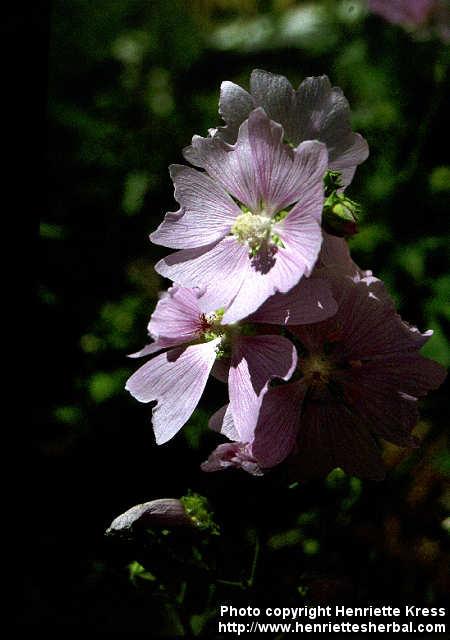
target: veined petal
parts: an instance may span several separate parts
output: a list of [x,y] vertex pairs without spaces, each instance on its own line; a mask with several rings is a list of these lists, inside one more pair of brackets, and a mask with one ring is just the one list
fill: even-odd
[[251,94],[253,98],[255,105],[263,107],[268,116],[276,122],[280,123],[286,129],[290,130],[295,107],[295,93],[289,81],[283,76],[275,74],[260,69],[256,69],[251,72],[250,82]]
[[358,417],[354,415],[343,405],[315,402],[304,402],[298,434],[298,453],[292,458],[291,465],[292,470],[295,464],[295,477],[300,479],[312,477],[322,476],[337,467],[342,468],[348,474],[375,480],[382,480],[385,473],[379,449],[376,442],[368,430],[360,422]]
[[297,355],[294,345],[287,339],[281,336],[253,336],[251,337],[239,337],[234,339],[229,377],[229,387],[230,403],[234,424],[241,442],[251,442],[258,419],[259,412],[263,397],[267,391],[270,380],[274,378],[288,380],[297,366]]
[[175,186],[175,198],[182,208],[179,212],[166,214],[165,220],[149,237],[154,243],[173,248],[193,248],[207,245],[222,238],[228,234],[235,219],[241,212],[235,203],[222,187],[205,174],[199,171],[183,165],[171,165],[170,173]]
[[212,311],[225,306],[234,298],[242,283],[248,268],[248,248],[238,243],[234,237],[228,236],[217,243],[196,249],[183,250],[170,255],[158,262],[155,268],[158,273],[188,287],[206,287],[206,291],[199,299],[199,305],[202,311]]
[[251,451],[254,457],[263,469],[270,468],[282,462],[294,449],[298,430],[302,403],[307,389],[302,384],[297,382],[270,389],[265,395],[262,401],[251,447]]
[[152,355],[162,350],[189,342],[198,338],[201,327],[201,312],[197,300],[202,290],[188,289],[174,285],[163,294],[158,302],[148,325],[149,336],[155,340],[139,351],[129,355],[130,358],[137,358]]
[[430,332],[421,333],[417,329],[406,324],[396,312],[394,303],[386,290],[382,281],[372,276],[366,276],[362,277],[358,274],[352,278],[338,278],[333,286],[333,275],[331,281],[340,308],[335,318],[341,327],[341,339],[345,344],[343,355],[354,359],[380,357],[397,353],[402,354],[409,351],[418,351],[430,337]]
[[351,182],[358,165],[365,161],[369,155],[369,149],[367,141],[358,133],[351,133],[348,137],[348,145],[347,149],[344,142],[338,141],[336,148],[329,148],[330,165],[329,168],[341,172],[341,180],[344,187],[347,187]]
[[446,369],[434,361],[424,357],[417,352],[413,353],[394,353],[378,358],[373,358],[364,362],[364,366],[354,368],[347,372],[345,383],[347,387],[351,384],[353,389],[358,392],[357,397],[365,395],[370,398],[373,393],[379,393],[385,396],[395,396],[400,392],[415,397],[425,396],[431,390],[436,389],[444,382],[446,375]]
[[248,320],[252,322],[286,325],[295,325],[319,322],[335,315],[338,307],[336,301],[333,297],[329,283],[323,279],[312,277],[303,279],[287,293],[278,293],[269,298]]
[[285,223],[290,217],[293,222],[298,220],[302,216],[309,216],[315,219],[319,224],[321,221],[324,198],[323,176],[326,170],[326,149],[324,145],[315,141],[307,141],[300,144],[294,152],[295,156],[296,170],[301,178],[301,184],[296,185],[298,189],[297,194],[296,203],[287,216],[280,224]]
[[[201,291],[182,287],[174,285],[170,288],[163,297],[159,300],[150,320],[148,327],[149,334],[155,339],[159,339],[164,345],[164,339],[177,340],[173,344],[182,344],[198,337],[198,333],[201,328],[201,313],[198,301]],[[169,341],[167,346],[172,346]]]
[[328,268],[332,270],[337,269],[347,275],[354,276],[359,274],[363,277],[363,272],[351,258],[350,251],[346,240],[329,234],[322,230],[323,239],[316,269],[323,267]]
[[293,150],[283,143],[283,130],[282,126],[270,120],[262,109],[258,108],[251,112],[248,119],[248,131],[249,141],[254,159],[260,197],[268,215],[272,215],[293,203],[304,199],[309,201],[311,188],[321,197],[318,206],[322,209],[321,203],[323,196],[323,177],[327,167],[327,152],[325,144],[315,141],[310,141],[303,143]]
[[145,346],[140,350],[131,354],[127,354],[129,358],[138,358],[143,357],[154,354],[158,352],[171,347],[180,345],[180,341],[177,339],[161,338],[152,343]]
[[126,384],[126,389],[138,400],[145,403],[157,400],[157,404],[153,410],[152,419],[157,444],[163,444],[172,438],[188,420],[197,405],[204,390],[208,377],[216,356],[216,349],[221,339],[218,338],[209,342],[169,351],[155,357],[145,364],[129,378]]
[[227,404],[213,414],[209,421],[209,428],[212,430],[222,434],[232,441],[239,441],[239,435],[234,424],[230,404]]
[[347,135],[351,133],[350,118],[350,110],[348,102],[340,88],[332,86],[327,76],[323,75],[319,77],[308,77],[300,85],[296,93],[296,110],[297,118],[295,136],[297,140],[320,140],[326,143],[329,150],[336,150],[342,138],[347,144]]
[[237,140],[235,146],[230,146],[218,137],[209,138],[193,137],[192,144],[199,165],[231,195],[252,210],[256,210],[259,205],[259,191],[256,176],[254,162],[249,142],[248,121],[246,120],[240,126]]
[[262,252],[254,258],[249,260],[247,272],[238,292],[223,316],[223,323],[233,323],[253,313],[269,298],[278,292],[285,293],[297,284],[304,274],[309,274],[312,269],[320,248],[321,236],[320,228],[316,221],[310,218],[304,218],[299,229],[295,229],[293,234],[284,236],[285,247],[275,247],[266,253]]

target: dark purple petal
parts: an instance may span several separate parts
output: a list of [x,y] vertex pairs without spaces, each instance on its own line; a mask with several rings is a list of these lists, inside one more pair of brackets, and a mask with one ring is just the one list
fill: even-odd
[[319,322],[336,314],[337,305],[328,282],[323,279],[312,277],[303,279],[287,293],[278,293],[267,299],[255,313],[250,316],[248,320],[252,322],[285,325],[298,325]]
[[364,276],[361,270],[351,258],[350,251],[346,240],[329,234],[322,230],[323,236],[323,240],[316,268],[318,269],[322,267],[328,268],[332,270],[337,269],[347,275],[354,276],[358,274]]
[[378,446],[368,430],[360,423],[358,417],[354,415],[342,404],[333,404],[329,402],[320,402],[308,401],[304,403],[300,424],[298,440],[298,451],[291,461],[291,466],[297,478],[304,478],[322,476],[338,466],[348,474],[375,480],[382,480],[385,473]]
[[289,135],[291,132],[293,119],[295,118],[295,93],[289,81],[284,76],[278,75],[260,69],[256,69],[251,72],[250,83],[251,93],[254,100],[255,106],[261,106],[272,120],[280,123],[286,130],[287,136],[290,142],[295,142]]
[[294,383],[273,388],[268,391],[264,397],[262,402],[251,448],[251,452],[258,463],[263,469],[271,468],[284,460],[294,449],[298,430],[301,407],[306,390],[304,386],[298,383]]
[[250,113],[254,108],[254,100],[251,95],[240,86],[228,81],[223,81],[220,90],[219,109],[219,113],[228,126],[221,128],[221,137],[228,142],[232,143],[236,140],[240,126],[248,117]]
[[345,380],[345,386],[351,386],[355,391],[359,390],[358,395],[369,397],[374,393],[382,394],[386,397],[390,395],[394,402],[399,392],[415,397],[425,396],[431,390],[436,389],[444,382],[446,375],[446,370],[436,362],[413,352],[414,353],[396,353],[378,358],[371,358],[362,364],[344,372],[342,376]]

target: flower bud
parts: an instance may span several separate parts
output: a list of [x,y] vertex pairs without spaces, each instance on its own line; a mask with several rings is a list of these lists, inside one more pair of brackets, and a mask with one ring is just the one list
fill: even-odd
[[358,232],[357,224],[360,208],[359,204],[349,198],[340,190],[342,186],[339,172],[332,171],[328,171],[324,177],[325,197],[322,219],[323,228],[330,234],[340,237],[350,237]]
[[218,529],[209,510],[206,498],[198,494],[190,492],[180,499],[167,498],[155,500],[134,506],[115,518],[105,533],[109,536],[115,535],[122,536],[127,536],[137,529],[184,527],[191,527],[209,531],[214,534],[218,534]]

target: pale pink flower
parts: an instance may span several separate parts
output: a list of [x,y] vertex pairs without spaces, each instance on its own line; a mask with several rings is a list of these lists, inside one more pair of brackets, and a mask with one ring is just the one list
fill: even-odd
[[256,311],[266,300],[277,292],[287,293],[305,276],[310,276],[318,256],[322,240],[321,219],[324,195],[323,177],[327,166],[326,145],[316,141],[305,141],[294,149],[283,143],[283,128],[269,119],[262,109],[255,109],[241,126],[236,144],[232,147],[218,138],[208,139],[194,137],[193,146],[206,172],[179,165],[170,167],[175,186],[175,197],[182,207],[176,212],[167,214],[163,223],[150,237],[153,242],[181,250],[164,258],[155,267],[160,274],[185,287],[197,287],[207,289],[198,302],[204,310],[225,308],[224,323],[233,323]]
[[[199,307],[202,291],[173,286],[158,303],[149,323],[148,330],[153,342],[131,357],[154,356],[127,380],[126,389],[140,402],[157,401],[152,420],[157,443],[161,444],[171,439],[188,420],[198,403],[217,358],[222,365],[222,375],[228,380],[230,397],[236,423],[242,438],[248,439],[254,431],[261,403],[272,378],[289,379],[296,366],[297,357],[294,345],[284,336],[271,334],[247,335],[241,333],[242,325],[228,326],[222,322],[224,310],[206,313]],[[269,299],[257,313],[247,319],[247,323],[284,325],[314,321],[328,317],[336,312],[336,304],[327,283],[316,277],[300,283],[289,294],[278,294]]]

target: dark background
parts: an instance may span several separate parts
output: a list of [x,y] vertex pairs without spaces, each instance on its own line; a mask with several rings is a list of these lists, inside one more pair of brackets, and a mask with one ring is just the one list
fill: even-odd
[[[415,431],[424,443],[414,454],[383,444],[388,473],[383,483],[362,482],[335,472],[326,479],[291,487],[283,467],[260,479],[240,473],[203,474],[198,467],[218,441],[206,428],[208,416],[225,401],[224,387],[213,381],[189,424],[168,444],[157,448],[151,431],[150,408],[133,400],[122,387],[136,365],[125,357],[146,343],[146,326],[163,283],[152,266],[167,250],[150,245],[147,235],[175,205],[167,165],[182,161],[181,150],[193,135],[218,124],[217,105],[220,82],[226,79],[248,86],[249,73],[257,67],[286,75],[295,86],[306,76],[326,74],[344,91],[352,107],[354,128],[368,139],[371,156],[358,170],[348,193],[364,205],[361,233],[352,240],[352,253],[357,262],[385,280],[405,320],[436,332],[424,352],[447,366],[449,359],[447,344],[449,283],[446,242],[450,169],[445,138],[448,47],[428,33],[411,33],[366,13],[360,3],[234,0],[99,0],[58,1],[43,3],[7,24],[6,29],[29,30],[17,45],[26,50],[30,117],[22,122],[25,132],[32,122],[39,152],[20,150],[25,168],[40,177],[32,198],[40,218],[37,258],[30,271],[39,308],[33,363],[33,416],[27,453],[27,518],[35,524],[22,553],[25,602],[19,623],[51,627],[85,626],[94,631],[143,631],[155,634],[214,633],[216,603],[295,606],[346,601],[359,604],[404,602],[435,606],[448,596],[448,472],[450,461],[445,438],[445,392],[441,389],[423,403],[423,418]],[[134,504],[159,497],[180,497],[190,488],[208,497],[222,530],[221,536],[192,538],[173,532],[154,538],[149,547],[105,540],[103,532],[114,517]],[[262,547],[251,588],[225,584],[248,577],[256,539]]]

